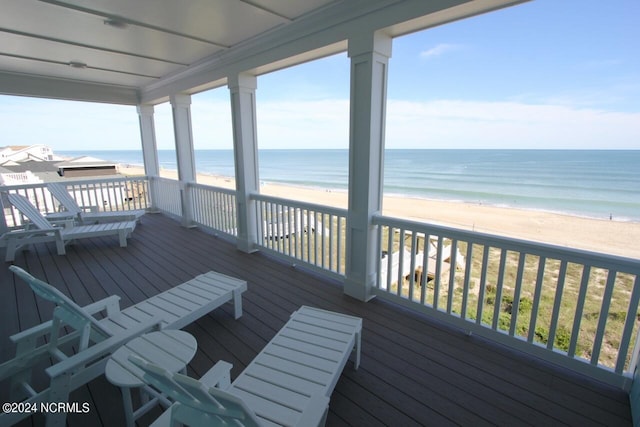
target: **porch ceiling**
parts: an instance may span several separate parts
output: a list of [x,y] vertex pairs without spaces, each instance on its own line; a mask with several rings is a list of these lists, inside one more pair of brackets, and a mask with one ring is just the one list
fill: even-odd
[[395,36],[516,3],[521,0],[313,0],[297,1],[275,0],[191,0],[184,2],[160,0],[3,0],[0,16],[0,93],[7,94],[130,104],[158,101],[177,91],[193,92],[225,84],[229,73],[248,71],[258,74],[345,50],[348,37],[358,32],[384,30]]

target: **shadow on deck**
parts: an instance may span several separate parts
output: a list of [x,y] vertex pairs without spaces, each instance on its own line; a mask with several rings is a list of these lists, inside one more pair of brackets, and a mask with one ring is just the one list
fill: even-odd
[[[626,393],[473,336],[469,336],[420,315],[379,300],[362,303],[344,295],[338,283],[276,261],[260,253],[248,254],[237,251],[234,245],[197,229],[186,229],[166,216],[147,214],[124,249],[112,238],[87,239],[69,246],[67,256],[56,256],[54,245],[38,245],[18,256],[15,263],[57,287],[82,306],[112,294],[121,296],[121,307],[131,305],[207,271],[213,270],[247,280],[249,289],[244,295],[244,315],[238,321],[233,320],[231,306],[225,306],[184,328],[198,339],[199,349],[189,366],[189,375],[199,377],[221,358],[233,364],[232,379],[236,377],[273,336],[300,305],[309,305],[363,317],[362,367],[357,371],[348,363],[331,398],[327,426],[496,425],[631,425],[628,397]],[[11,334],[51,319],[52,305],[36,298],[27,285],[13,277],[5,264],[0,270],[0,362],[9,359],[15,350],[8,338]],[[68,417],[69,426],[116,426],[125,424],[120,392],[102,376],[71,394],[71,402],[89,402],[89,414],[73,414]],[[161,412],[157,409],[140,419],[138,425],[147,425]],[[19,425],[43,425],[43,417],[37,415]],[[2,401],[7,401],[6,390],[0,390]]]

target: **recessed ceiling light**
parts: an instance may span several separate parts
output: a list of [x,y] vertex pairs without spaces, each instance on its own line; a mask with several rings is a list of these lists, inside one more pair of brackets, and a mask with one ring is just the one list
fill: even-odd
[[79,69],[83,69],[87,68],[87,64],[82,62],[76,61],[70,61],[68,64],[70,67]]
[[104,24],[118,29],[124,29],[128,27],[128,24],[124,21],[120,19],[116,18],[108,18],[103,21]]

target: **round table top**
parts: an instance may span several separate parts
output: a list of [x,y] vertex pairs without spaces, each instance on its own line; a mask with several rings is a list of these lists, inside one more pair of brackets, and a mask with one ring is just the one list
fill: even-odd
[[140,387],[146,383],[141,379],[143,372],[128,360],[129,355],[135,354],[146,360],[158,365],[173,373],[182,370],[193,357],[197,349],[197,340],[190,334],[180,330],[164,330],[146,334],[132,340],[114,352],[106,364],[105,375],[108,381],[114,385],[121,387]]

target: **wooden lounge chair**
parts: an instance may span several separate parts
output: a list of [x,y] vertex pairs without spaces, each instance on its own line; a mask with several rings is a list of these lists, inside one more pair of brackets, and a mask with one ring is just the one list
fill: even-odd
[[219,425],[258,426],[272,425],[303,426],[320,426],[325,424],[330,396],[351,353],[355,350],[354,367],[358,369],[360,357],[362,319],[324,310],[304,306],[292,314],[289,321],[234,381],[230,384],[230,364],[221,360],[198,381],[180,374],[170,374],[160,366],[152,364],[133,355],[129,360],[144,371],[143,380],[177,401],[151,425],[157,427],[181,423],[191,426]]
[[[84,307],[80,307],[54,287],[36,278],[17,266],[9,266],[10,270],[27,282],[36,294],[56,304],[52,320],[19,333],[10,338],[16,345],[16,357],[0,365],[0,383],[10,382],[11,401],[32,404],[43,402],[66,402],[71,391],[85,384],[104,373],[108,356],[131,339],[154,329],[179,329],[227,302],[233,301],[236,319],[242,315],[241,293],[247,289],[247,282],[214,272],[205,273],[171,289],[123,310],[119,306],[119,297],[111,296]],[[37,391],[31,383],[32,370],[49,359],[54,363],[45,370],[50,379],[48,388]],[[0,425],[11,425],[31,415],[28,411],[19,413],[0,413]],[[65,425],[65,412],[47,413],[47,426]],[[99,320],[94,316],[101,312],[105,315]],[[71,327],[71,332],[64,334]]]
[[127,239],[136,227],[136,221],[128,221],[88,225],[74,225],[73,221],[67,221],[64,227],[57,227],[47,220],[27,198],[19,194],[9,193],[8,200],[19,212],[29,220],[29,228],[7,232],[1,237],[2,245],[7,247],[6,252],[6,261],[13,261],[17,250],[27,245],[42,242],[55,242],[59,256],[65,254],[65,245],[74,239],[104,236],[117,236],[121,247],[127,247]]
[[76,201],[62,184],[58,183],[48,183],[47,188],[52,195],[57,199],[61,206],[64,207],[65,211],[46,215],[50,219],[59,219],[67,217],[72,217],[78,220],[82,224],[92,224],[97,223],[138,220],[145,214],[145,210],[108,211],[99,212],[93,207],[88,211],[79,206]]

